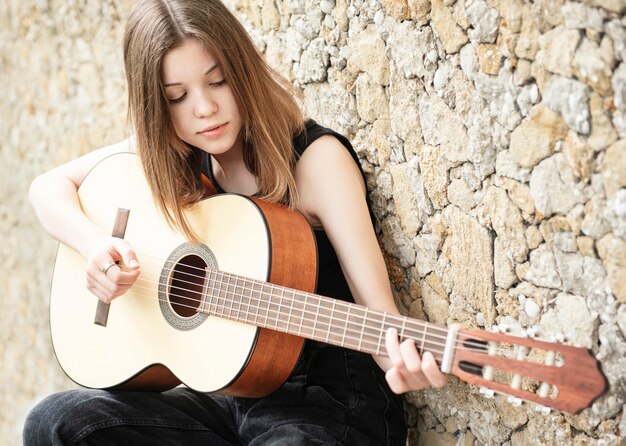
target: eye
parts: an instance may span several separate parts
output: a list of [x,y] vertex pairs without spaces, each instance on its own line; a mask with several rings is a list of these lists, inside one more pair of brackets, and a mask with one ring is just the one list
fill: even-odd
[[170,103],[172,104],[176,104],[180,102],[186,97],[187,93],[185,93],[180,96],[176,98],[167,98]]
[[225,84],[227,80],[223,79],[222,80],[214,82],[209,83],[209,85],[215,87],[219,87]]

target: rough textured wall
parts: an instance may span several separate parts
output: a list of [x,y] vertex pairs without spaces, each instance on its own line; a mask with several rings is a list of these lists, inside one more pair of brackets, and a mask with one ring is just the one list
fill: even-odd
[[[468,327],[517,326],[538,328],[541,336],[564,335],[569,343],[591,348],[601,362],[611,390],[580,415],[540,415],[527,406],[514,407],[500,399],[484,399],[476,389],[452,379],[446,388],[408,395],[407,416],[412,427],[411,444],[440,445],[619,444],[625,435],[626,367],[626,4],[625,0],[383,0],[379,2],[360,0],[231,0],[270,63],[303,90],[303,101],[311,116],[351,137],[366,171],[394,290],[406,313],[441,324],[459,322]],[[55,246],[37,225],[25,199],[29,182],[37,173],[95,147],[117,141],[125,135],[125,90],[120,56],[122,24],[132,1],[66,1],[6,0],[0,4],[0,70],[4,100],[0,103],[2,256],[4,268],[0,270],[4,309],[0,314],[0,377],[5,384],[0,392],[0,442],[17,444],[24,414],[37,399],[50,392],[71,386],[58,369],[51,351],[47,325],[47,297]]]
[[52,351],[48,325],[48,308],[49,290],[56,245],[39,226],[27,201],[28,186],[35,175],[99,146],[121,140],[125,136],[126,90],[121,61],[122,21],[129,11],[131,2],[107,1],[58,1],[2,0],[0,4],[0,72],[2,99],[0,103],[0,186],[0,224],[2,229],[0,283],[3,305],[0,314],[0,380],[3,384],[0,393],[0,444],[21,445],[21,429],[27,410],[46,394],[72,386],[57,365]]

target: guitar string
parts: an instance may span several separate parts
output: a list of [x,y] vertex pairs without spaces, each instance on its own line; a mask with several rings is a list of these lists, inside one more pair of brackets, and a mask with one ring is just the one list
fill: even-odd
[[[433,328],[439,331],[447,332],[447,330],[428,323],[413,319],[407,318],[414,323],[414,324],[424,326],[423,331],[417,331],[409,326],[409,327],[404,326],[404,333],[408,332],[413,333],[416,338],[423,334],[424,330],[432,330]],[[301,291],[287,289],[291,292],[296,292],[300,294],[306,294],[305,298],[306,302],[299,302],[306,306],[312,306],[317,309],[325,307],[310,303],[309,297],[317,299],[321,302],[323,297],[312,293],[306,293]],[[456,342],[468,346],[475,346],[477,347],[476,351],[484,352],[486,349],[484,344],[475,342],[468,338],[463,343],[459,340]],[[405,321],[403,316],[398,316],[382,313],[380,314],[372,313],[372,316],[376,316],[391,317],[397,324],[404,323]],[[227,275],[236,280],[253,281],[255,279],[250,279],[216,270],[208,270],[209,273],[213,272],[217,274]],[[353,308],[364,312],[365,308],[351,306],[352,308],[348,308],[348,312],[335,309],[334,313],[341,314],[350,316]],[[229,283],[228,286],[234,286],[245,291],[252,292],[261,292],[236,284]],[[203,276],[194,275],[183,271],[177,271],[181,274],[204,280],[207,278],[203,275]],[[323,316],[330,319],[330,322],[327,324],[330,328],[332,321],[337,321],[341,322],[344,320],[331,316]],[[256,282],[258,286],[276,287],[273,284],[266,282]],[[184,291],[191,292],[202,297],[202,292],[194,292],[185,288],[175,287]],[[430,336],[446,340],[447,336],[438,335],[430,332]],[[196,283],[187,281],[177,278],[178,281],[197,286],[199,285]],[[178,296],[189,300],[200,301],[200,300],[184,296]],[[273,294],[263,291],[260,293],[267,295],[271,298]],[[239,297],[246,297],[246,295],[239,293],[241,294],[235,294]],[[254,300],[262,303],[264,301],[258,298]],[[366,328],[370,328],[376,330],[376,327],[368,327],[366,324]],[[148,264],[148,266],[153,266],[159,268],[155,265]],[[342,302],[341,304],[348,306],[348,304]],[[380,322],[380,318],[374,321],[376,322]],[[358,317],[359,315],[353,313],[351,314]],[[167,267],[162,270],[167,272]],[[203,268],[202,272],[206,272]],[[190,266],[195,269],[197,268]]]
[[[333,299],[303,291],[275,285],[271,283],[249,278],[235,274],[213,269],[207,269],[195,267],[191,265],[182,265],[190,268],[199,270],[203,273],[207,273],[215,272],[231,279],[242,281],[250,281],[254,285],[271,287],[276,288],[283,288],[287,291],[302,295],[303,299],[316,298],[321,302],[324,299]],[[149,266],[159,269],[165,272],[177,272],[193,279],[199,279],[203,281],[208,278],[204,275],[197,275],[171,268],[161,268],[160,265],[148,263]],[[417,319],[411,319],[417,325],[423,326],[432,331],[436,331],[446,333],[449,331],[445,328],[436,326],[425,321],[421,321]],[[235,284],[235,286],[244,291],[255,292],[254,288],[248,288],[244,286]],[[197,283],[180,279],[176,280],[188,284],[197,286]],[[402,322],[403,316],[395,316],[388,314],[388,316],[392,316],[397,319],[396,322]],[[447,336],[432,334],[443,339],[447,339]],[[357,306],[359,304],[354,304],[353,308],[365,310]],[[347,314],[347,312],[337,311],[340,314]],[[203,296],[199,291],[194,293]],[[177,287],[185,291],[188,289]],[[263,292],[267,294],[273,295],[271,293]],[[241,294],[241,297],[246,297],[245,295]]]
[[[271,283],[249,278],[235,274],[213,269],[206,269],[184,264],[184,266],[191,269],[195,269],[202,272],[202,275],[193,274],[183,271],[178,271],[172,268],[162,268],[162,271],[168,272],[177,272],[193,279],[200,279],[203,281],[207,278],[204,273],[209,272],[215,272],[229,278],[233,278],[234,280],[249,281],[260,286],[266,286],[276,288],[284,288],[279,285],[278,286]],[[432,335],[445,339],[447,338],[448,329],[417,319],[411,319],[414,323],[431,331],[437,331],[445,335]],[[326,296],[320,296],[314,293],[298,290],[294,290],[284,287],[287,291],[301,294],[304,299],[315,298],[321,301]],[[387,314],[398,322],[402,322],[404,316],[398,316]],[[240,285],[236,285],[244,291],[254,292],[256,290],[249,288]],[[181,282],[193,285],[198,285],[196,283],[179,279]],[[160,269],[160,265],[147,263],[148,265]],[[151,257],[158,260],[158,258],[144,255],[141,256]],[[341,314],[347,314],[346,312],[338,311]],[[327,297],[325,299],[331,299]],[[480,346],[482,344],[476,344]],[[201,293],[196,293],[201,295]]]
[[[483,353],[487,350],[486,341],[476,341],[472,339],[481,336],[474,334],[471,336],[463,335],[462,339],[457,338],[455,344],[455,348],[475,352]],[[190,269],[195,269],[204,273],[209,272],[214,272],[230,279],[248,281],[263,287],[270,287],[277,288],[277,286],[268,282],[259,281],[234,274],[212,269],[200,268],[192,265],[184,264],[180,264]],[[416,319],[408,318],[413,324],[424,327],[421,331],[417,331],[416,337],[420,334],[424,335],[424,330],[429,331],[430,336],[446,339],[446,335],[438,335],[432,332],[437,331],[447,333],[447,329],[424,321],[420,321]],[[307,293],[302,291],[285,288],[289,291],[307,295],[304,298],[308,301],[303,305],[311,305],[318,309],[325,307],[317,305],[308,302],[309,297],[317,299],[321,302],[323,297],[312,293]],[[159,265],[162,259],[141,252],[141,257],[148,257],[158,260],[159,264],[152,264],[149,262],[141,262],[143,263],[166,272],[176,271],[173,269],[163,268]],[[372,316],[380,316],[387,317],[399,324],[404,322],[404,316],[398,316],[385,313],[376,314],[376,312],[372,312]],[[500,347],[501,343],[497,342],[496,350],[492,353],[504,355],[510,351]],[[196,275],[183,271],[177,271],[179,273],[194,278],[205,280],[205,275]],[[350,315],[350,310],[357,309],[361,311],[366,310],[366,307],[353,307],[348,307],[348,312],[340,311],[336,311],[337,313]],[[416,333],[415,329],[403,326],[404,332],[411,332]],[[236,284],[234,286],[250,292],[256,291]],[[200,300],[180,295],[178,297],[199,302]],[[178,279],[180,282],[199,285],[195,283]],[[263,294],[268,294],[271,299],[272,294],[264,291]],[[325,316],[330,318],[331,322],[336,319],[333,317]],[[256,300],[262,304],[263,300],[257,298]],[[515,344],[516,342],[512,340],[509,344]],[[203,296],[199,291],[194,293]],[[340,304],[348,305],[347,303],[341,302]],[[366,328],[377,329],[374,327],[366,327]],[[417,342],[417,338],[412,340]],[[186,291],[190,290],[180,288]],[[402,333],[399,334],[402,339]],[[442,342],[440,345],[445,346]],[[340,323],[343,320],[339,319]],[[242,295],[239,297],[246,297]],[[279,317],[277,320],[281,321]]]
[[[208,270],[190,265],[182,264],[192,269],[199,270],[203,272],[214,272],[223,276],[227,276],[236,280],[249,281],[260,286],[264,286],[276,288],[276,286],[268,282],[258,281],[234,274],[212,269]],[[486,341],[477,341],[473,340],[476,336],[467,336],[463,339],[457,339],[456,345],[460,344],[476,348],[470,351],[480,352],[485,352],[487,348],[485,343]],[[416,325],[424,327],[423,330],[436,331],[447,333],[447,329],[429,323],[424,321],[420,321],[416,319],[407,318]],[[286,289],[291,292],[295,292],[301,294],[306,294],[307,303],[304,305],[309,305],[308,300],[309,297],[317,299],[321,302],[322,296],[297,290]],[[182,271],[177,271],[181,274],[194,278],[205,280],[207,278],[203,275],[196,275]],[[399,324],[404,321],[404,317],[388,314],[386,315]],[[496,353],[504,355],[507,350],[500,350],[500,343],[498,343]],[[235,284],[235,286],[249,292],[254,292],[255,290]],[[431,336],[447,340],[447,336],[430,333]],[[160,268],[160,265],[150,264],[149,262],[145,262],[149,266]],[[405,326],[405,331],[411,331],[415,334],[415,330]],[[341,311],[335,311],[340,314],[350,314],[349,312]],[[142,256],[154,258],[160,261],[160,259],[148,255],[142,254]],[[197,285],[195,283],[178,279],[182,282]],[[352,307],[364,311],[366,307]],[[162,271],[170,272],[175,270],[168,271],[168,268],[163,268]],[[373,316],[382,316],[384,312],[379,315],[372,313]],[[263,292],[271,297],[272,293]],[[194,293],[203,296],[199,291]],[[418,331],[417,334],[423,334],[423,331]],[[341,302],[346,306],[349,304]],[[243,294],[239,297],[245,297]],[[264,301],[256,299],[260,302]]]
[[[356,336],[347,335],[343,338],[356,342],[353,346],[359,341],[372,352],[376,352],[380,342],[377,342],[381,335],[372,333],[364,333],[361,337],[361,332],[357,329],[348,329],[348,331],[359,334]],[[430,351],[436,359],[440,360],[445,350],[445,343],[443,343],[426,339],[423,344],[433,345],[436,348],[428,348],[422,347],[421,351]],[[267,315],[259,315],[268,329],[273,329],[278,330],[278,324],[287,322],[283,320],[270,315],[271,309]],[[230,318],[226,313],[218,314],[217,310],[232,310],[235,312],[242,310],[234,310],[230,307],[210,302],[209,307],[217,311],[214,315],[217,317]],[[212,314],[208,312],[199,310],[197,306],[187,305],[179,302],[171,303],[172,307],[179,307],[191,309],[201,313]],[[134,296],[155,300],[161,302],[170,302],[166,299],[162,299],[149,294],[141,293],[135,291]],[[486,354],[486,350],[480,350],[457,347],[456,350],[461,350]],[[153,292],[156,290],[139,285],[135,285],[134,289],[139,288]],[[180,295],[173,296],[200,302],[199,300]],[[315,332],[315,328],[308,327],[304,330],[312,330],[312,337]],[[318,322],[320,320],[307,319],[302,320]],[[381,351],[377,354],[382,354],[386,355],[386,351]],[[330,336],[326,342],[330,342],[332,340]],[[246,321],[248,324],[255,325],[250,321]],[[405,338],[410,339],[417,342],[415,338]],[[444,347],[443,351],[436,347]],[[460,339],[457,343],[463,345]],[[350,345],[344,345],[344,347],[350,348]],[[301,334],[307,338],[306,333]],[[263,308],[251,306],[251,308]],[[270,324],[274,322],[274,327]],[[340,334],[335,334],[336,338]],[[318,339],[323,339],[319,335]],[[312,311],[304,311],[309,313]],[[235,316],[234,320],[238,320]],[[331,325],[327,322],[326,325]]]
[[[466,337],[463,339],[457,339],[457,349],[459,344],[463,347],[464,350],[473,351],[484,353],[486,350],[485,345],[480,343],[475,343],[470,337]],[[405,338],[409,338],[412,332],[416,342],[420,334],[423,334],[423,331],[417,331],[414,329],[405,326],[404,329]],[[227,307],[222,305],[222,309],[228,309],[231,311],[237,311],[241,312],[241,304],[246,305],[250,308],[262,309],[262,307],[255,306],[239,302],[239,310]],[[393,316],[397,323],[404,322],[403,316],[388,315],[384,316],[384,312],[377,316],[376,312],[371,314],[378,317],[382,315],[384,317],[389,316]],[[323,316],[329,320],[328,323],[321,322],[331,328],[333,321],[344,321],[333,316]],[[306,313],[311,313],[313,312],[305,308],[312,305],[315,309],[316,304],[313,304],[308,301],[302,304],[305,306],[303,310],[295,309],[303,312],[303,316]],[[182,295],[174,295],[172,296],[196,302],[202,302],[202,300]],[[240,288],[254,293],[255,291],[237,284],[230,284],[229,282],[228,286],[235,286],[235,289]],[[427,331],[430,328],[438,328],[438,327],[425,323],[417,322],[418,325],[423,325]],[[173,287],[202,296],[202,293],[193,291],[183,288],[173,286]],[[179,273],[192,276],[204,280],[205,276],[195,276],[183,271],[178,271]],[[427,340],[423,343],[445,346],[445,343],[436,343],[430,340]],[[261,286],[273,287],[272,283],[260,282],[257,284]],[[438,337],[442,339],[446,339],[446,337],[431,333],[431,337]],[[350,313],[338,310],[334,313],[345,314],[350,316]],[[253,301],[263,302],[260,298],[249,297]],[[191,282],[187,282],[179,278],[177,280],[181,282],[185,282],[197,286],[198,284]],[[307,293],[312,297],[321,301],[318,295]],[[225,273],[214,270],[209,270],[218,274],[225,275]],[[351,331],[359,333],[364,330],[351,329]],[[368,336],[379,336],[379,333],[373,334],[369,332]],[[279,322],[285,322],[279,317],[275,319]],[[157,267],[156,265],[152,265],[147,262],[143,262],[149,266]],[[475,349],[468,349],[473,345],[479,347]],[[149,280],[141,278],[145,282],[152,284]],[[359,317],[359,315],[351,312],[351,315]],[[265,291],[256,291],[265,294],[269,294]],[[303,321],[311,321],[313,320],[304,318]],[[376,330],[376,327],[365,327],[372,329]],[[197,308],[194,306],[187,306],[191,308]],[[363,311],[360,307],[355,309]],[[446,331],[443,329],[439,329],[439,331]],[[243,278],[243,280],[250,280],[252,279],[247,279]],[[241,295],[242,298],[247,296]],[[374,344],[379,346],[380,343]],[[233,276],[237,280],[237,276]],[[379,318],[376,322],[380,322]],[[272,310],[275,312],[278,310]],[[156,290],[150,289],[152,291]]]

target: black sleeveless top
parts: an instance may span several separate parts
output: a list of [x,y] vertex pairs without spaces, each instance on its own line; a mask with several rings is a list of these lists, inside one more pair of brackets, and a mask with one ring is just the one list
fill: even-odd
[[[315,292],[321,295],[331,297],[349,302],[354,302],[353,298],[334,249],[324,229],[313,229],[316,241],[318,254],[318,280]],[[293,144],[297,159],[301,156],[309,145],[322,136],[331,135],[338,139],[354,159],[362,174],[363,172],[356,153],[347,138],[328,128],[323,127],[312,120],[306,120],[306,131],[294,137]],[[219,193],[226,193],[214,178],[210,155],[202,151],[201,166],[201,171],[213,184]]]

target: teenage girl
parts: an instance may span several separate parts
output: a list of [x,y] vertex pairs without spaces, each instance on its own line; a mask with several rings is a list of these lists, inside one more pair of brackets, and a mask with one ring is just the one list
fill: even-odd
[[[81,211],[76,190],[95,163],[117,152],[133,151],[139,155],[155,201],[165,218],[191,240],[196,240],[183,211],[203,196],[202,174],[209,178],[218,192],[232,192],[284,204],[298,210],[315,230],[320,265],[317,293],[397,315],[383,258],[373,229],[362,172],[352,147],[344,137],[305,118],[294,100],[291,86],[267,65],[238,20],[217,0],[141,0],[135,5],[127,24],[124,41],[124,57],[129,95],[129,111],[134,137],[85,155],[39,176],[32,183],[29,198],[41,223],[51,236],[82,254],[86,260],[86,287],[100,300],[107,303],[122,296],[136,281],[142,268],[129,242],[107,235],[89,221]],[[233,444],[268,445],[342,444],[349,445],[405,445],[406,431],[399,393],[445,384],[446,380],[429,352],[420,359],[413,341],[399,342],[397,332],[389,330],[386,339],[388,357],[376,357],[308,340],[293,374],[279,390],[261,399],[207,395],[183,387],[160,393],[80,389],[49,396],[30,412],[24,430],[25,445],[184,444],[229,445]],[[118,260],[124,267],[107,267]]]

